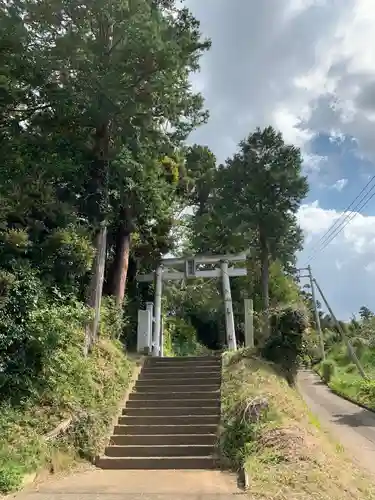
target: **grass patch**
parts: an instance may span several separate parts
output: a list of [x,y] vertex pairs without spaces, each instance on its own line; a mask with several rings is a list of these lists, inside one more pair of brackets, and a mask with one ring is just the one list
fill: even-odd
[[[271,364],[262,362],[258,359],[236,356],[235,362],[228,353],[224,358],[223,389],[223,426],[221,438],[222,452],[228,463],[236,470],[243,464],[248,472],[250,483],[250,495],[253,500],[310,500],[347,500],[351,499],[368,500],[375,498],[375,488],[347,457],[340,446],[333,442],[328,435],[321,431],[319,422],[308,410],[305,404],[296,391],[287,384],[276,372]],[[243,410],[254,402],[264,401],[263,408],[256,417],[247,415]]]
[[332,360],[329,359],[327,360],[322,361],[321,366],[321,371],[323,380],[328,384],[335,374],[336,367],[336,363]]
[[[119,402],[129,382],[133,365],[125,356],[122,345],[114,340],[104,338],[99,340],[90,356],[85,359],[82,354],[81,342],[73,343],[65,351],[56,351],[56,360],[48,367],[53,373],[45,374],[50,383],[48,390],[15,404],[5,403],[0,404],[0,493],[8,493],[21,488],[25,474],[47,470],[54,472],[68,468],[79,460],[92,460],[103,447],[113,418],[117,412]],[[44,439],[45,434],[53,430],[60,422],[72,416],[72,422],[66,433],[61,437],[48,441]]]
[[[364,380],[359,373],[356,365],[352,363],[347,353],[346,347],[342,344],[337,344],[328,352],[326,361],[319,364],[315,369],[331,389],[332,389],[338,394],[347,397],[356,402],[364,405],[371,409],[375,410],[375,350],[368,346],[360,344],[355,343],[357,354],[369,380]],[[325,364],[329,364],[335,368],[328,379],[324,378]]]

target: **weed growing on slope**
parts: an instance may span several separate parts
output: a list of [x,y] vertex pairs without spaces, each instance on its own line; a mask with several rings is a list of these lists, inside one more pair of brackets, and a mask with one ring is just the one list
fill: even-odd
[[[308,410],[296,390],[290,387],[277,373],[272,364],[263,362],[249,353],[247,358],[237,354],[232,355],[227,353],[224,358],[222,395],[223,401],[221,447],[227,464],[237,470],[242,464],[248,472],[250,483],[250,495],[253,500],[315,500],[371,500],[375,498],[375,490],[370,481],[359,472],[346,455],[320,428],[320,424]],[[241,418],[243,408],[256,401],[263,401],[262,409],[255,420]]]
[[[14,395],[0,405],[0,491],[4,493],[15,490],[21,486],[25,474],[36,472],[46,468],[55,471],[60,467],[64,467],[79,457],[88,460],[92,460],[103,446],[108,430],[129,380],[132,366],[124,354],[122,345],[117,341],[106,338],[99,339],[89,357],[84,357],[82,347],[84,343],[84,321],[74,320],[74,306],[57,306],[52,310],[40,309],[34,313],[32,320],[34,325],[33,334],[41,339],[45,338],[48,332],[49,338],[60,339],[48,351],[48,357],[44,361],[38,378],[22,392],[23,396],[17,400]],[[71,419],[71,423],[66,433],[57,440],[47,441],[43,437],[65,419]]]

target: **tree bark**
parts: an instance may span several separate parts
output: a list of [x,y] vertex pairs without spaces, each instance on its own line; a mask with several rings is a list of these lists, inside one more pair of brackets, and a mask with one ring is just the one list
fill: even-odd
[[261,284],[263,307],[263,335],[266,339],[270,333],[269,310],[269,253],[267,240],[262,230],[259,228],[259,234],[261,265]]
[[[93,152],[93,158],[87,192],[88,196],[88,213],[93,223],[94,228],[97,229],[95,245],[96,251],[91,281],[89,288],[88,305],[93,309],[94,317],[93,322],[87,326],[85,352],[87,356],[97,339],[100,317],[100,311],[104,280],[107,244],[109,192],[109,160],[110,138],[111,119],[107,111],[106,97],[100,93],[98,101],[98,108],[101,113],[95,128]],[[105,12],[100,19],[96,38],[102,45],[103,51],[99,61],[100,66],[108,65],[113,33],[113,25]]]
[[117,306],[121,307],[123,303],[126,289],[126,283],[128,271],[131,240],[131,233],[123,225],[119,227],[116,244],[116,250],[113,268],[112,285],[113,294],[114,294]]
[[101,126],[96,129],[92,163],[89,182],[87,187],[88,195],[88,212],[92,219],[94,225],[98,227],[96,234],[95,243],[96,255],[93,264],[92,273],[87,300],[87,305],[93,309],[94,319],[89,324],[86,329],[85,355],[87,355],[96,341],[100,318],[100,310],[103,288],[106,258],[107,232],[108,179],[109,171],[109,122],[104,122]]
[[93,265],[93,270],[88,292],[87,305],[93,309],[94,320],[87,325],[86,330],[85,355],[87,355],[96,341],[100,318],[100,311],[104,278],[106,255],[107,227],[104,223],[97,233],[95,241],[96,254]]

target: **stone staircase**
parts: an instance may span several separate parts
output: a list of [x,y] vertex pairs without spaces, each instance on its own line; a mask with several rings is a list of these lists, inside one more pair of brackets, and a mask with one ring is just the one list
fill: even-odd
[[104,455],[98,459],[96,466],[105,469],[217,469],[217,462],[215,454],[220,411],[221,357],[217,356],[204,357],[164,358],[148,358],[143,368],[115,429]]

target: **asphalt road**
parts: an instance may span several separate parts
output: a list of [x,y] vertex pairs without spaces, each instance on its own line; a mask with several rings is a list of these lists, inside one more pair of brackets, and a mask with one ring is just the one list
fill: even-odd
[[350,454],[355,462],[360,466],[375,476],[375,413],[368,411],[337,396],[330,391],[321,381],[318,376],[311,372],[307,371],[301,371],[298,377],[298,384],[300,392],[310,409],[318,418],[322,426],[328,430],[334,437]]

